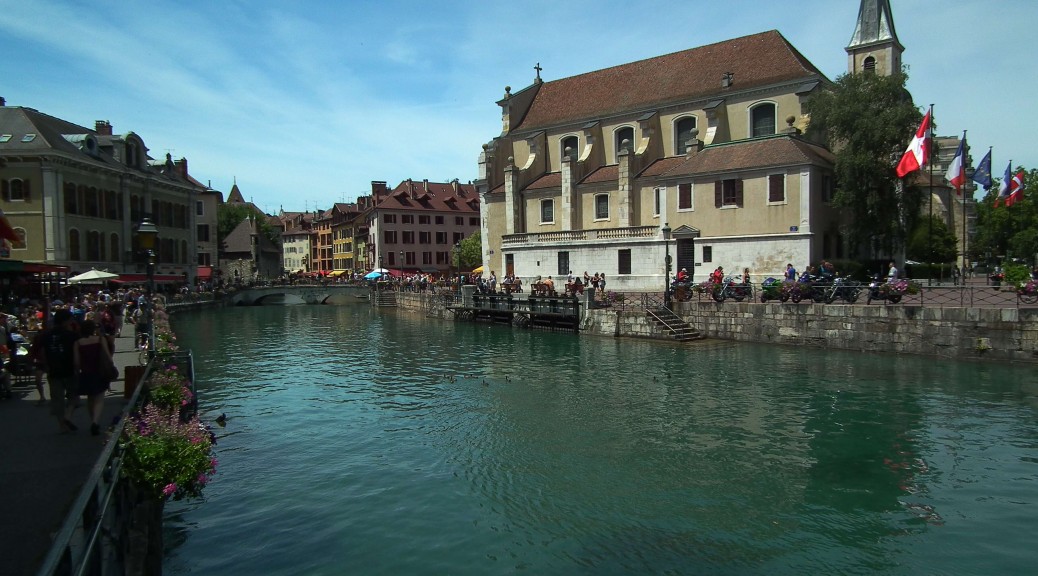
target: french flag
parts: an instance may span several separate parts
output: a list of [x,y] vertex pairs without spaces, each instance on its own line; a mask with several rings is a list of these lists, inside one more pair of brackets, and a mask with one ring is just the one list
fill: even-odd
[[931,111],[928,111],[915,135],[897,166],[896,173],[899,178],[904,178],[906,175],[919,169],[926,164],[929,154],[929,139],[928,135],[931,121]]
[[966,181],[964,156],[965,144],[965,136],[959,143],[957,152],[949,167],[945,177],[955,188],[957,193],[961,194],[961,187]]

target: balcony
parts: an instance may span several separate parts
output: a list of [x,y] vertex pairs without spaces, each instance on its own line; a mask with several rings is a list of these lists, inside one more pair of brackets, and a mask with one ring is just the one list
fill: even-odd
[[525,233],[505,235],[502,239],[502,247],[534,246],[540,244],[556,244],[565,243],[594,242],[603,240],[642,239],[657,237],[661,234],[659,226],[647,226],[586,230],[579,230],[537,233]]

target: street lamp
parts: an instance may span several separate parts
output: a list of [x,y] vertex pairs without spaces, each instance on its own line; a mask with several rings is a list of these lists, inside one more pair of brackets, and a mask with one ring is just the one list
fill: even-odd
[[461,244],[459,240],[454,247],[456,254],[457,268],[459,276],[459,294],[463,283],[463,278],[461,266]]
[[664,287],[664,304],[667,309],[671,308],[670,281],[669,276],[672,261],[669,252],[669,241],[671,234],[671,229],[668,223],[665,223],[662,229],[665,247],[665,264]]
[[138,225],[136,231],[139,247],[146,258],[147,287],[146,298],[146,315],[147,323],[148,355],[149,359],[153,358],[155,353],[154,314],[154,279],[156,259],[155,248],[158,232],[156,226],[146,215]]
[[400,264],[401,278],[403,275],[403,271],[404,267],[405,257],[404,251],[401,250],[399,253],[400,259]]

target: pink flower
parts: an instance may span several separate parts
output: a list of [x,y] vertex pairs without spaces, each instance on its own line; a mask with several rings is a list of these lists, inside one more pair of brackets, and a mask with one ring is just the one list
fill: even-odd
[[165,486],[162,491],[165,496],[169,496],[173,494],[178,488],[175,483],[170,483]]

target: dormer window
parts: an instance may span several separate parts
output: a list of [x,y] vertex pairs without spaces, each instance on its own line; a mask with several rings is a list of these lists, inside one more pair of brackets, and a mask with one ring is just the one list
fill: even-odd
[[31,142],[36,138],[36,134],[34,133],[28,133],[23,136],[21,140],[22,143],[27,143]]
[[577,136],[569,136],[561,140],[560,147],[560,159],[570,158],[571,161],[575,161],[578,156],[578,148],[579,140]]
[[697,130],[697,119],[693,116],[678,119],[675,123],[675,155],[679,156],[685,154],[688,141],[692,139]]
[[633,152],[634,131],[632,127],[621,127],[614,134],[615,138],[614,143],[615,155],[614,162],[618,163],[620,152],[626,149]]
[[751,137],[756,137],[772,135],[776,133],[776,106],[772,103],[762,103],[753,107],[750,112],[751,120]]

